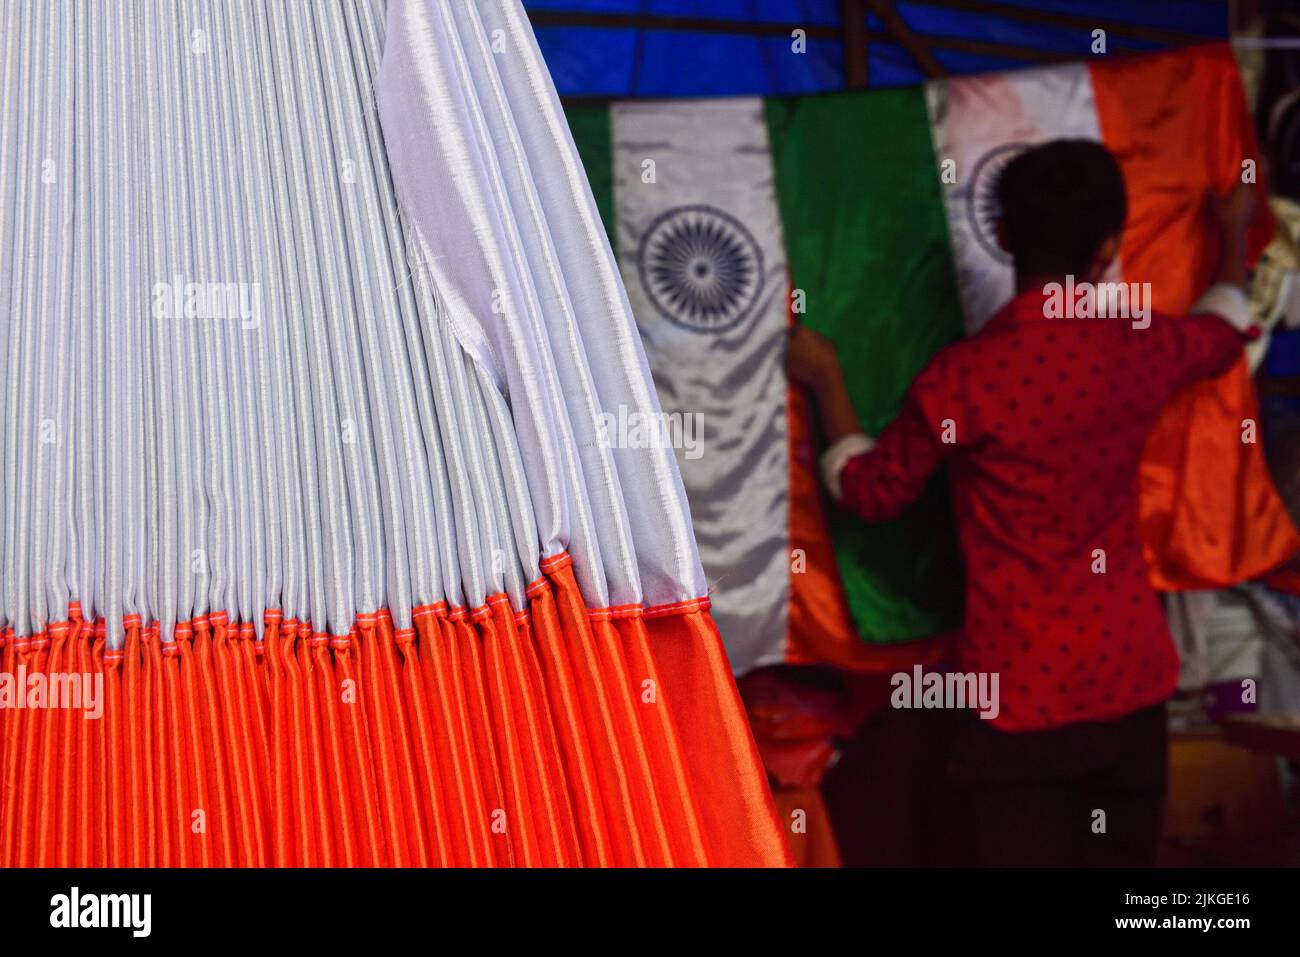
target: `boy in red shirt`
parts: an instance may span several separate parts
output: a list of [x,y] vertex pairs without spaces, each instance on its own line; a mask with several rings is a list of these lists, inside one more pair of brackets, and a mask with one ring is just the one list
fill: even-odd
[[874,440],[862,432],[831,342],[805,328],[793,329],[788,351],[788,374],[813,392],[828,438],[821,469],[832,494],[844,507],[870,522],[891,519],[917,498],[941,462],[949,468],[954,514],[966,565],[965,625],[956,665],[962,672],[997,674],[1000,699],[993,718],[966,721],[950,772],[955,785],[969,792],[980,856],[986,864],[1144,864],[1152,861],[1159,838],[1167,755],[1164,701],[1174,692],[1179,662],[1156,594],[1150,585],[1138,535],[1138,464],[1144,442],[1163,407],[1185,386],[1231,368],[1251,327],[1246,302],[1246,232],[1254,205],[1244,185],[1222,200],[1207,197],[1207,208],[1222,236],[1223,257],[1215,282],[1187,317],[1060,318],[1060,289],[1100,283],[1118,251],[1128,205],[1120,168],[1105,146],[1089,141],[1056,141],[1026,151],[1009,164],[998,182],[1000,242],[1014,260],[1017,294],[979,333],[939,352],[913,382],[898,417]]

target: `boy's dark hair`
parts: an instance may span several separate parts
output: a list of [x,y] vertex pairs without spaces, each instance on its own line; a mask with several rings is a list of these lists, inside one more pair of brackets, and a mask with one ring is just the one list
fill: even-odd
[[1105,239],[1121,232],[1127,216],[1126,190],[1119,165],[1109,150],[1098,142],[1083,140],[1056,140],[1025,150],[1008,163],[998,179],[997,190],[1004,240],[1018,271],[1025,275],[1083,274],[1092,262]]

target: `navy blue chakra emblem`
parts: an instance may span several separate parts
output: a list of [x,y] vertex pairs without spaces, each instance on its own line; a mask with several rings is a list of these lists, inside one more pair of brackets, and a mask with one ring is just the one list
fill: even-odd
[[747,229],[735,217],[707,205],[689,205],[672,209],[657,217],[643,235],[638,254],[638,264],[643,287],[656,310],[672,323],[694,332],[719,333],[736,327],[749,316],[762,290],[764,271],[761,249]]
[[997,184],[1002,172],[1011,161],[1029,146],[1025,143],[1008,143],[994,148],[984,154],[975,165],[971,180],[971,187],[966,197],[967,215],[971,230],[980,246],[999,263],[1010,264],[1010,256],[1000,248],[997,239],[996,224],[1001,212],[997,197]]

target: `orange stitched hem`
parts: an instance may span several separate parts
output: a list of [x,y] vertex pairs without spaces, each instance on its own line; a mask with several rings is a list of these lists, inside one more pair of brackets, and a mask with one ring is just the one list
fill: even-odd
[[[592,625],[570,569],[552,562],[556,572],[530,608],[531,622],[515,633],[508,597],[495,593],[480,602],[495,616],[448,628],[448,618],[481,613],[437,604],[416,609],[415,627],[394,628],[384,610],[366,609],[343,635],[331,635],[272,607],[251,615],[207,610],[172,629],[131,615],[122,648],[108,648],[102,635],[120,621],[96,622],[89,604],[71,623],[40,624],[41,636],[5,639],[3,667],[14,670],[21,646],[51,644],[22,662],[31,672],[102,674],[102,720],[72,720],[55,710],[0,710],[0,866],[547,866],[747,866],[785,863],[788,854],[715,626],[707,614],[681,614],[704,606],[694,599],[645,610],[635,603],[594,610],[597,617],[632,618]],[[255,657],[257,617],[265,621],[265,655]],[[192,828],[195,808],[203,809],[207,829]]]
[[550,573],[567,566],[571,565],[573,561],[572,556],[566,552],[561,552],[556,555],[544,558],[540,560],[539,565],[544,572]]
[[[314,633],[309,623],[285,617],[282,608],[268,608],[261,614],[264,627],[278,626],[283,634],[304,638],[310,645],[346,649],[351,645],[351,632],[360,629],[375,629],[380,621],[393,622],[391,611],[385,608],[357,614],[348,634]],[[162,642],[163,655],[178,655],[177,642],[191,640],[195,631],[227,626],[227,639],[252,641],[258,652],[263,651],[262,642],[252,621],[232,621],[226,610],[215,610],[175,624],[171,641]],[[450,606],[445,600],[417,606],[411,610],[411,618],[435,617],[451,621],[483,621],[493,616],[493,606],[506,606],[519,627],[529,625],[531,618],[528,610],[514,610],[506,593],[498,592],[490,595],[478,607]],[[54,636],[67,633],[77,623],[89,625],[95,638],[107,638],[107,623],[102,617],[85,623],[80,602],[69,602],[67,620],[51,623],[40,633],[16,637],[11,626],[0,632],[0,650],[11,642],[17,652],[45,649]],[[712,606],[708,596],[650,606],[634,603],[588,609],[590,621],[605,621],[641,618],[650,619],[707,611]],[[141,629],[143,638],[161,640],[160,624],[156,621],[144,624],[142,615],[133,613],[122,618],[125,629]],[[540,565],[548,575],[572,565],[572,558],[566,551],[540,561]],[[545,574],[526,586],[525,597],[532,599],[552,586]],[[106,649],[106,660],[115,661],[119,655],[112,649]]]

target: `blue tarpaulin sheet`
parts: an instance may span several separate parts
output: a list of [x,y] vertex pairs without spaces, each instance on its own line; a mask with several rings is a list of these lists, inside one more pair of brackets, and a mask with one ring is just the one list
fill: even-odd
[[[844,89],[843,46],[837,35],[821,35],[840,28],[840,0],[524,0],[533,15],[538,39],[561,96],[610,98],[745,95],[792,95]],[[1227,37],[1227,3],[1217,0],[1003,0],[977,12],[942,4],[899,0],[897,10],[910,28],[923,36],[1019,47],[1041,53],[1083,57],[1088,55],[1094,26],[1125,24],[1209,40]],[[874,39],[868,45],[868,68],[871,87],[910,85],[925,80],[922,70],[898,43]],[[931,50],[947,71],[958,74],[1024,67],[1033,61],[1001,53],[952,49],[936,44]],[[792,53],[790,35],[758,35],[724,28],[726,23],[801,26],[809,31],[805,52]],[[1114,29],[1107,32],[1111,47],[1132,51],[1160,49],[1170,45],[1161,37],[1132,36]],[[653,21],[667,17],[706,20],[720,29],[665,28]],[[1067,26],[1012,16],[1014,9],[1069,17]],[[584,16],[590,22],[547,21],[547,14]],[[866,25],[875,32],[883,26],[870,14]]]

